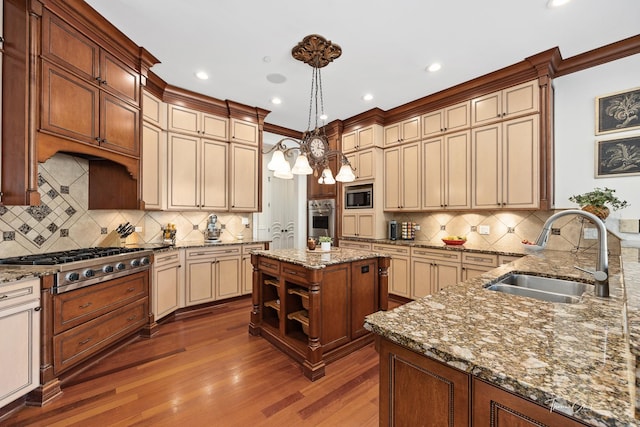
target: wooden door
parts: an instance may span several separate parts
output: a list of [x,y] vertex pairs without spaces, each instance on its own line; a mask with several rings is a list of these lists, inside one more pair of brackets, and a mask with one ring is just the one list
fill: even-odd
[[[174,312],[179,306],[180,287],[179,282],[180,266],[175,264],[157,267],[154,270],[154,277],[153,286],[154,290],[153,297],[153,313],[156,321],[168,314]],[[178,256],[177,250],[174,256]]]
[[401,197],[401,209],[406,210],[418,210],[420,207],[421,185],[421,172],[420,143],[414,143],[401,146],[401,184],[400,189]]
[[375,213],[357,213],[357,236],[365,238],[374,238],[375,230]]
[[411,278],[410,269],[411,265],[410,258],[394,255],[391,260],[391,265],[389,269],[389,293],[409,298],[410,296],[410,284]]
[[344,153],[351,152],[356,150],[357,142],[357,131],[353,131],[353,132],[346,133],[342,135],[342,150]]
[[202,139],[201,144],[202,149],[201,172],[201,180],[200,184],[201,188],[200,201],[201,208],[211,210],[228,210],[228,148],[229,144],[225,142],[220,142]]
[[378,294],[378,276],[377,259],[369,259],[351,263],[351,293],[350,297],[351,305],[351,329],[350,333],[351,340],[369,333],[364,327],[364,317],[378,310],[379,305]]
[[502,166],[503,173],[502,198],[503,206],[513,208],[537,208],[539,204],[539,121],[538,114],[511,120],[503,123]]
[[212,258],[207,260],[199,260],[187,261],[186,266],[186,306],[213,301],[215,299],[214,280],[215,264]]
[[496,267],[488,267],[470,264],[463,264],[461,268],[461,280],[463,281],[479,276],[485,272],[495,268]]
[[498,121],[502,119],[502,91],[497,91],[472,100],[472,126],[480,126]]
[[139,105],[139,74],[135,71],[110,54],[103,50],[100,50],[100,79],[99,81],[101,88],[110,92],[119,98],[128,101],[134,105]]
[[202,136],[219,140],[224,141],[229,141],[228,119],[205,113],[202,113],[201,118],[201,129],[200,129]]
[[358,219],[357,214],[345,211],[342,217],[342,236],[349,236],[353,237],[357,236],[357,221]]
[[357,168],[355,172],[358,180],[375,179],[375,156],[378,154],[373,149],[357,152],[357,161],[354,166]]
[[357,142],[357,148],[361,150],[375,146],[375,134],[373,126],[368,126],[357,131],[358,135]]
[[170,133],[168,135],[168,209],[187,210],[199,209],[199,177],[200,161],[199,148],[200,138],[180,134]]
[[423,258],[411,257],[411,269],[410,273],[411,281],[411,298],[416,299],[429,295],[433,293],[433,267],[434,261],[427,258]]
[[504,119],[508,119],[517,115],[518,116],[525,114],[535,113],[539,111],[539,88],[537,80],[535,80],[508,88],[502,91],[503,107],[502,105]]
[[136,157],[140,156],[139,139],[140,132],[139,129],[140,119],[139,121],[140,112],[138,108],[114,96],[102,91],[100,95],[100,143],[101,147]]
[[470,131],[446,135],[445,138],[445,148],[444,179],[445,208],[450,209],[468,209],[471,205],[471,144]]
[[473,129],[472,146],[473,144],[472,157],[473,181],[472,187],[473,189],[473,197],[472,208],[477,209],[494,209],[500,207],[502,202],[502,123],[497,123],[490,125]]
[[437,210],[444,208],[443,191],[444,184],[443,182],[444,174],[442,169],[444,153],[444,137],[429,140],[422,142],[422,171],[423,175],[422,184],[422,209],[427,210]]
[[384,210],[399,210],[401,205],[401,195],[400,191],[401,179],[401,171],[400,167],[401,151],[400,147],[394,147],[396,148],[384,149]]
[[200,136],[201,118],[202,113],[188,108],[169,104],[168,107],[168,118],[167,127],[169,131],[192,134]]
[[432,290],[437,291],[442,290],[450,286],[452,286],[460,282],[461,274],[461,265],[458,263],[445,263],[437,261],[434,270],[434,282]]
[[397,123],[387,126],[385,126],[383,131],[384,133],[384,146],[386,147],[394,145],[399,143],[401,139],[401,123]]
[[241,256],[233,256],[231,257],[222,257],[216,258],[215,266],[216,272],[214,279],[215,299],[217,300],[239,296],[241,293],[240,283],[241,283]]
[[255,212],[258,211],[258,194],[259,158],[258,147],[232,143],[231,146],[231,169],[230,173],[231,177],[230,188],[231,193],[229,211]]
[[245,143],[254,145],[258,145],[258,125],[254,123],[244,121],[235,119],[231,119],[231,141]]
[[469,128],[471,124],[471,105],[470,100],[444,109],[444,131],[449,132]]
[[403,121],[401,125],[401,140],[403,143],[412,142],[418,140],[421,136],[420,121],[420,117],[416,117]]
[[166,177],[166,133],[160,129],[143,121],[142,148],[141,164],[142,178],[142,199],[145,204],[145,210],[158,209],[163,209]]
[[444,132],[444,127],[443,123],[444,117],[444,110],[440,109],[423,115],[421,119],[422,123],[422,137],[427,138],[436,136]]

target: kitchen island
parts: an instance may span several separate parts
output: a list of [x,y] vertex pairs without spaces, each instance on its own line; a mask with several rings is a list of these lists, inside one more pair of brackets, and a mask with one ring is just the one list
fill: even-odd
[[374,337],[364,327],[364,317],[374,312],[387,309],[388,268],[390,261],[389,256],[363,251],[336,248],[327,252],[302,249],[260,250],[252,252],[253,276],[252,308],[249,334],[263,337],[302,365],[303,374],[312,381],[325,376],[325,365],[373,341]]
[[590,288],[577,304],[552,303],[486,290],[486,286],[513,272],[533,274],[588,282],[592,279],[572,266],[594,266],[594,254],[546,250],[533,254],[437,293],[412,302],[388,312],[379,312],[366,317],[366,328],[376,333],[380,352],[380,425],[410,424],[417,419],[434,419],[443,425],[508,425],[590,425],[606,426],[637,425],[635,395],[636,358],[627,331],[627,313],[632,320],[638,308],[627,297],[631,283],[624,283],[618,256],[609,256],[611,298],[598,298]]

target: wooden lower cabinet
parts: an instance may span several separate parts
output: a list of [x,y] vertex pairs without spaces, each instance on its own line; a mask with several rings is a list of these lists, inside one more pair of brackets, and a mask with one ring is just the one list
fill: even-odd
[[436,427],[447,426],[456,427],[469,426],[470,414],[470,376],[464,372],[457,370],[442,363],[416,353],[382,338],[378,338],[380,357],[380,393],[379,426],[417,426]]
[[443,426],[512,427],[553,427],[560,426],[574,427],[587,425],[556,412],[473,377],[469,374],[454,368],[434,359],[420,354],[378,336],[376,340],[380,358],[379,426],[416,426],[439,427]]

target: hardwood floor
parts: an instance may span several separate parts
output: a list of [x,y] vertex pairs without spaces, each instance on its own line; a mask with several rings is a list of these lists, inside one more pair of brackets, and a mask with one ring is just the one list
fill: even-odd
[[0,422],[1,426],[186,426],[378,426],[378,355],[372,344],[328,365],[324,377],[312,383],[302,375],[300,366],[263,339],[248,334],[251,300],[247,298],[210,308],[208,313],[162,324],[159,334],[150,339],[139,339],[76,377],[63,387],[63,395],[44,407],[27,407]]

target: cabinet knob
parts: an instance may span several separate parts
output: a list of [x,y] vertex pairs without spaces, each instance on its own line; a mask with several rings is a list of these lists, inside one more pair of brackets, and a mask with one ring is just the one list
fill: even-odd
[[98,83],[99,85],[102,81],[101,77],[97,76],[96,78],[95,76],[95,79]]

